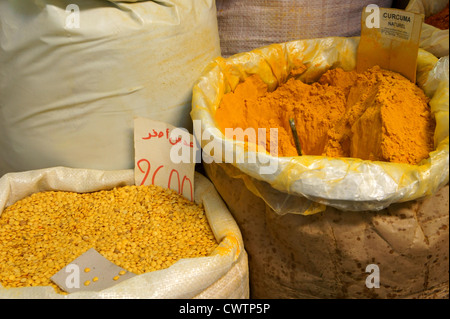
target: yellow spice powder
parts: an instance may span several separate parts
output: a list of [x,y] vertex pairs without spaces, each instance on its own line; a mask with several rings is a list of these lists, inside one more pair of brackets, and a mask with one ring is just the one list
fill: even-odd
[[[223,131],[227,128],[266,128],[266,133],[271,128],[278,128],[278,156],[296,156],[297,152],[289,123],[290,117],[295,119],[297,131],[304,155],[320,155],[332,157],[350,157],[373,160],[415,164],[428,157],[434,146],[433,141],[435,121],[430,111],[427,98],[421,89],[399,74],[375,66],[365,72],[345,71],[339,68],[327,71],[316,83],[307,84],[292,77],[273,91],[269,92],[266,85],[258,75],[250,76],[233,91],[224,96],[216,112],[215,117],[219,128]],[[265,148],[270,152],[269,132]]]

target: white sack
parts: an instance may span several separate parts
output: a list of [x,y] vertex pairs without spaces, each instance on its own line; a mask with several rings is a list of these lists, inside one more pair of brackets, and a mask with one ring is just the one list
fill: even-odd
[[361,14],[364,7],[370,4],[375,4],[381,7],[391,7],[393,0],[360,0],[356,1],[340,0],[313,1],[301,0],[216,0],[218,11],[217,15],[222,54],[227,57],[237,53],[244,52],[267,45],[295,40],[337,36],[359,36],[361,28]]
[[[196,298],[220,299],[231,298],[249,298],[248,262],[240,230],[226,206],[209,180],[197,172],[195,178],[195,201],[204,205],[207,217],[213,232],[220,246],[208,257],[182,259],[168,268],[135,276],[114,286],[99,292],[82,292],[65,295],[59,294],[51,287],[2,288],[0,284],[0,298],[33,299],[51,298],[56,299],[79,299],[130,298],[134,299],[151,298],[157,299]],[[55,190],[79,192],[89,192],[121,186],[134,184],[134,174],[132,170],[108,171],[56,167],[47,169],[15,173],[9,173],[0,178],[0,216],[4,208],[25,197],[40,191]]]
[[169,123],[178,127],[191,128],[190,105],[193,84],[209,61],[220,55],[215,0],[125,1],[120,2],[101,0],[86,1],[31,0],[27,1],[0,1],[0,176],[8,172],[23,171],[58,166],[112,170],[133,168],[133,117],[145,117]]

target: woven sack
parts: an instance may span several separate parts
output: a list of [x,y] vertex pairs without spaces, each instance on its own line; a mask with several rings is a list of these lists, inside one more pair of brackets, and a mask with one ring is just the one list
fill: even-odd
[[347,1],[343,0],[333,1],[281,0],[274,1],[268,0],[217,0],[217,15],[222,54],[226,57],[241,52],[246,52],[256,48],[271,44],[296,40],[335,36],[356,36],[360,35],[361,15],[363,8],[369,4],[375,4],[381,7],[391,7],[393,0],[381,0]]
[[[2,288],[0,284],[0,299],[31,299],[116,299],[120,298],[135,299],[166,299],[187,298],[210,299],[245,299],[249,297],[248,258],[243,246],[242,236],[238,227],[226,206],[209,180],[197,172],[195,178],[195,201],[204,205],[207,217],[214,234],[220,246],[209,256],[205,257],[181,259],[168,268],[135,276],[116,285],[98,292],[79,292],[63,295],[56,293],[52,287]],[[134,184],[134,174],[132,170],[106,171],[58,167],[15,173],[9,173],[0,178],[0,216],[4,208],[25,197],[37,192],[53,190],[79,192],[91,192],[121,186]]]

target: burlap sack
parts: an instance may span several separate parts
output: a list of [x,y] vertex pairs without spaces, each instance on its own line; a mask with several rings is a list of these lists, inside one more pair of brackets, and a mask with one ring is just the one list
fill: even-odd
[[[247,254],[244,248],[240,230],[226,206],[209,180],[197,172],[195,178],[195,201],[204,205],[207,217],[216,238],[220,246],[208,257],[182,259],[168,268],[136,276],[122,282],[116,285],[98,292],[79,292],[63,295],[56,293],[52,287],[3,288],[0,284],[0,299],[63,299],[116,299],[120,298],[133,299],[168,299],[185,298],[208,299],[245,299],[249,297],[249,279]],[[29,195],[36,192],[50,190],[56,190],[80,192],[89,192],[121,186],[134,184],[134,170],[108,171],[55,167],[46,169],[16,173],[9,173],[0,178],[0,215],[4,208]]]
[[281,0],[274,1],[268,0],[216,0],[217,8],[217,14],[222,55],[226,57],[240,52],[244,52],[273,43],[278,43],[301,39],[308,39],[335,36],[358,36],[360,32],[360,26],[361,14],[363,7],[369,4],[375,4],[381,7],[391,7],[393,0],[381,0],[347,1],[343,0],[333,1]]
[[[232,165],[212,163],[204,165],[207,174],[228,206],[243,234],[244,244],[249,255],[250,287],[250,297],[255,299],[316,298],[355,298],[359,299],[372,298],[400,299],[413,298],[449,298],[449,189],[448,185],[432,196],[419,200],[393,205],[376,213],[368,211],[356,212],[343,211],[329,207],[322,213],[309,216],[292,214],[278,215],[261,199],[248,190],[242,179],[235,177],[241,174]],[[379,267],[380,288],[367,288],[366,281],[372,273],[366,272],[366,267],[374,264]]]

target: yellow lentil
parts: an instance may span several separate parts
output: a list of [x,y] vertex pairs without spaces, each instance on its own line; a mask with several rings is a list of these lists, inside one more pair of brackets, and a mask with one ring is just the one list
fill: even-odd
[[52,286],[58,291],[59,289],[49,278],[89,249],[94,248],[101,254],[112,262],[132,273],[141,274],[169,267],[181,258],[193,258],[209,255],[218,245],[205,216],[204,208],[186,199],[174,191],[156,186],[136,186],[135,185],[88,193],[53,191],[35,193],[7,207],[0,215],[0,284],[6,287]]
[[113,276],[113,280],[118,280],[119,278],[119,276],[115,276],[114,278]]
[[97,277],[95,277],[91,280],[94,282],[98,281],[99,278]]

